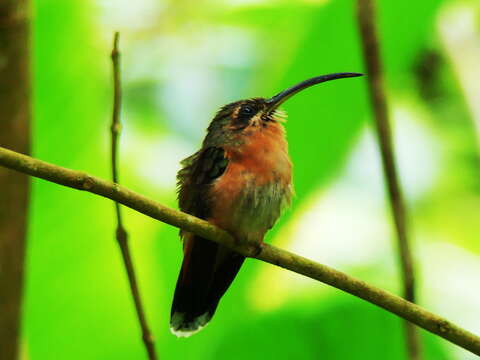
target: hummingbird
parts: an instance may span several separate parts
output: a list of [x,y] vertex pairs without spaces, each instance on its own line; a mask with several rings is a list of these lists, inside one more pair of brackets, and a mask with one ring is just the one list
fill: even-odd
[[[239,242],[248,242],[260,247],[267,231],[271,229],[283,210],[290,204],[294,192],[292,181],[292,165],[288,153],[288,146],[283,125],[286,116],[278,107],[298,92],[317,84],[336,79],[362,76],[358,73],[335,73],[307,79],[269,98],[252,98],[227,104],[219,110],[210,124],[200,150],[181,162],[182,168],[177,174],[179,207],[182,211],[208,221],[228,232]],[[177,337],[187,337],[199,331],[208,324],[215,312],[219,302],[237,274],[246,258],[224,246],[183,230],[179,233],[183,241],[183,261],[177,282],[171,309],[170,329]]]

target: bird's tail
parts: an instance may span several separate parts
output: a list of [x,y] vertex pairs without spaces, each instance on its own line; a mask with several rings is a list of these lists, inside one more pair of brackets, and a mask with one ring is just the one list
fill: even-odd
[[186,241],[184,252],[184,257],[180,273],[178,278],[171,311],[170,329],[177,337],[187,337],[201,330],[211,319],[221,298],[232,282],[239,270],[245,258],[223,246],[217,244],[209,240],[194,236]]

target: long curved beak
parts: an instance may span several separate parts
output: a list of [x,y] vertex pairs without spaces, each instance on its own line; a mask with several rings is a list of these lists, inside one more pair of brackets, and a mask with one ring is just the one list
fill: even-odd
[[353,77],[364,76],[360,73],[334,73],[332,74],[324,75],[308,79],[279,93],[271,98],[266,100],[266,102],[269,106],[267,111],[272,111],[279,107],[283,103],[291,97],[297,93],[307,88],[320,83],[332,80]]

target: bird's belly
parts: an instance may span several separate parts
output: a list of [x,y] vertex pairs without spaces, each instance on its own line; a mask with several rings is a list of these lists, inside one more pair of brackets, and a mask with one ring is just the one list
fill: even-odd
[[290,173],[279,173],[275,169],[261,174],[247,170],[241,166],[231,165],[227,171],[213,186],[211,191],[212,207],[212,216],[209,220],[228,231],[241,240],[252,241],[261,241],[267,230],[272,227],[280,215],[282,210],[289,205],[292,194],[292,189],[290,177]]

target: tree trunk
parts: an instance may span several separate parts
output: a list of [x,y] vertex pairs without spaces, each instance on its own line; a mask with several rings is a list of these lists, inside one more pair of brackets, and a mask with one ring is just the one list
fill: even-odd
[[[30,92],[30,55],[29,0],[0,0],[0,145],[24,153],[29,153],[30,145],[30,121],[31,115]],[[10,171],[4,168],[0,168],[0,344],[1,358],[5,360],[13,360],[18,358],[19,350],[25,245],[28,200],[29,194],[29,181],[27,177],[18,173]]]

